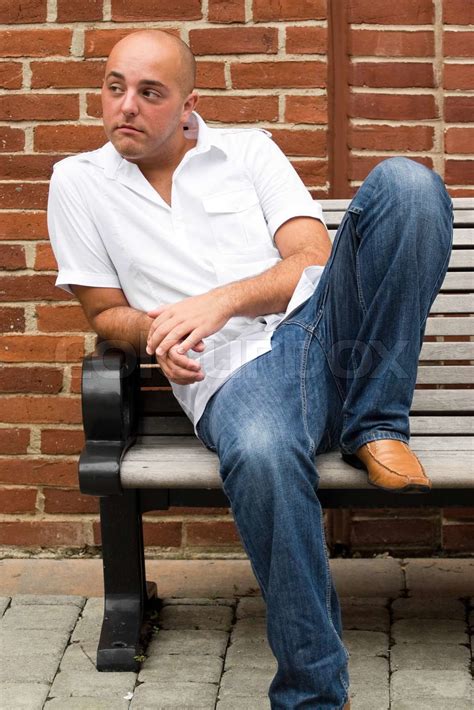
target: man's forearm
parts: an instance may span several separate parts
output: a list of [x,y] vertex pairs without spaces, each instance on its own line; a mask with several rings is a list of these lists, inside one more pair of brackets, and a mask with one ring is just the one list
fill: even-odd
[[146,342],[150,326],[153,320],[143,312],[127,306],[118,306],[104,310],[96,316],[91,323],[94,329],[102,339],[122,341],[130,343],[137,353],[145,354]]
[[295,254],[284,259],[277,264],[261,274],[230,283],[215,290],[228,302],[230,311],[233,316],[243,316],[254,317],[265,314],[283,312],[286,308],[303,271],[307,267],[318,263],[314,252],[307,251]]

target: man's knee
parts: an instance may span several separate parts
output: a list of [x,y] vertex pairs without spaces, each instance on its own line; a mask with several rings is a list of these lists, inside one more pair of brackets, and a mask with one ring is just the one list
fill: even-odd
[[[398,193],[404,201],[415,201],[419,206],[433,208],[450,206],[450,199],[443,181],[437,173],[418,162],[409,158],[398,156],[383,160],[374,168],[371,174],[376,179],[379,186],[385,185],[394,196]],[[444,195],[444,203],[438,200],[439,195]]]

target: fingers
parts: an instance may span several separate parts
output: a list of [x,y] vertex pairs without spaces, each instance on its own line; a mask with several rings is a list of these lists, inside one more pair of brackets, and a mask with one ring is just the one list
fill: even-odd
[[188,350],[193,349],[200,343],[203,342],[202,339],[205,335],[204,331],[197,328],[190,333],[189,333],[179,345],[176,349],[178,353],[182,354],[187,352]]
[[157,361],[164,373],[170,381],[180,384],[191,384],[203,380],[204,376],[199,363],[185,356],[177,354],[174,348],[163,356],[157,356]]

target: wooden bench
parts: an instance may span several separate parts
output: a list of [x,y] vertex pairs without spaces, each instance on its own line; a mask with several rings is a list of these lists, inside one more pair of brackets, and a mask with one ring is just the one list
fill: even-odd
[[[105,594],[105,611],[97,658],[98,670],[135,670],[139,667],[140,633],[146,605],[156,599],[156,585],[146,581],[141,515],[145,512],[179,506],[230,506],[220,482],[217,456],[205,448],[195,436],[191,425],[171,393],[168,382],[151,358],[138,363],[133,350],[111,342],[99,344],[95,353],[84,359],[82,387],[83,417],[86,441],[79,463],[80,488],[83,493],[100,496],[100,508]],[[473,265],[474,261],[474,205],[471,199],[454,199],[455,213],[454,247],[448,273],[428,319],[411,415],[411,444],[433,480],[433,490],[425,494],[398,494],[381,491],[367,484],[366,474],[346,464],[337,451],[318,456],[317,464],[321,477],[318,494],[323,506],[335,508],[474,506],[474,489],[472,396],[474,344],[469,336],[474,335]],[[322,204],[332,240],[348,204],[348,200],[322,200]],[[450,335],[449,342],[440,339]]]

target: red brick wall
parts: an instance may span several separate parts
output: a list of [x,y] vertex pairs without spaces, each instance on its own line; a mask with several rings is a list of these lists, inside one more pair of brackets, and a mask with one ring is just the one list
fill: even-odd
[[[34,548],[83,548],[99,544],[96,501],[77,492],[77,457],[82,445],[79,393],[80,360],[95,343],[78,306],[63,292],[54,288],[55,264],[48,242],[45,216],[48,182],[53,162],[72,152],[95,148],[103,143],[98,96],[104,59],[113,43],[127,32],[142,26],[168,28],[190,43],[198,59],[199,111],[210,121],[266,126],[292,161],[315,197],[333,195],[328,162],[327,19],[326,0],[82,0],[11,0],[0,8],[0,199],[2,214],[0,253],[4,270],[0,278],[0,321],[4,335],[1,339],[0,402],[0,545]],[[348,157],[347,198],[352,194],[374,164],[388,155],[406,154],[435,168],[445,179],[453,195],[472,195],[472,103],[473,73],[467,24],[474,22],[472,3],[456,0],[399,0],[394,5],[381,0],[351,0],[348,5],[347,43],[350,51],[347,132]],[[355,551],[389,550],[405,554],[444,549],[450,552],[473,551],[473,511],[466,513],[356,513],[348,540]],[[146,541],[163,553],[186,555],[241,551],[233,521],[227,509],[178,509],[146,516]]]

